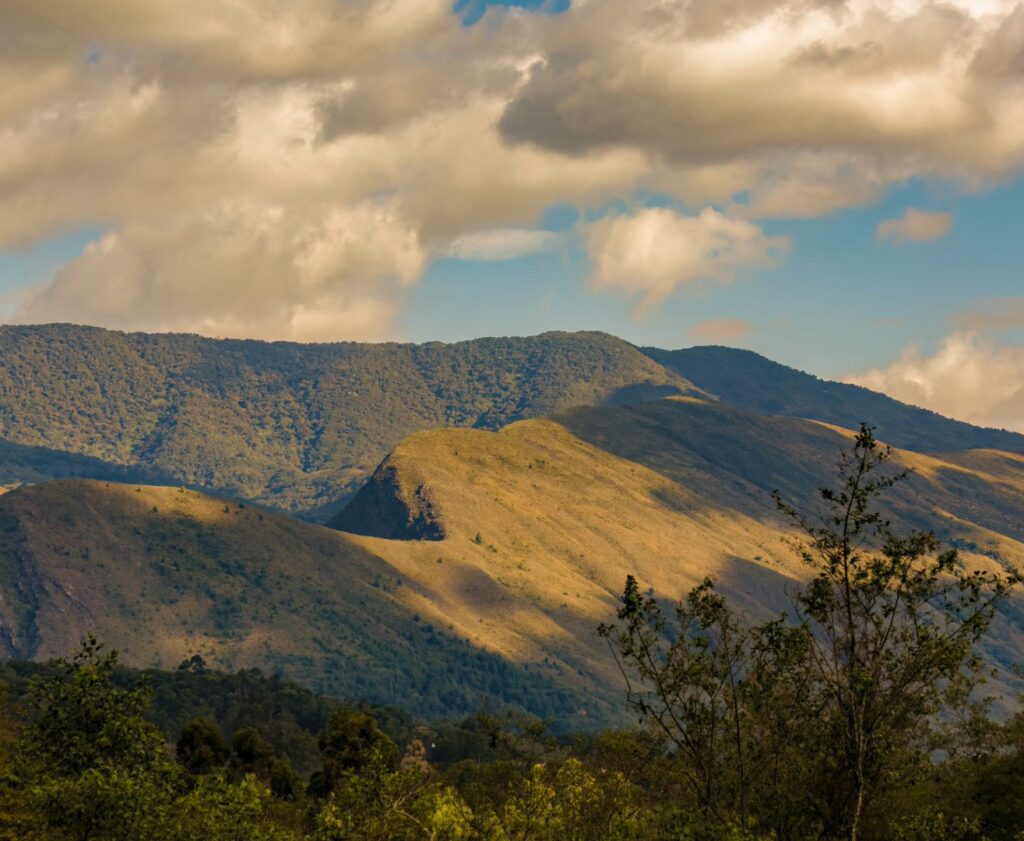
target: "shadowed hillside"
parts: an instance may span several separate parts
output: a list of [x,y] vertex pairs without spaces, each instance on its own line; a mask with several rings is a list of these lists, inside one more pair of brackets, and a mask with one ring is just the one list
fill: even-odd
[[1,656],[46,659],[69,651],[89,631],[124,652],[130,665],[173,667],[196,652],[223,669],[259,667],[268,672],[281,672],[325,694],[402,704],[420,715],[438,715],[472,711],[490,703],[510,703],[540,714],[565,715],[576,709],[574,686],[557,687],[547,674],[531,673],[457,637],[446,624],[422,620],[408,605],[430,591],[338,532],[237,503],[229,503],[183,489],[65,480],[15,490],[0,498],[0,652]]
[[877,427],[878,435],[895,446],[920,452],[933,452],[985,448],[1024,453],[1024,435],[1003,430],[987,429],[947,418],[931,411],[908,405],[860,386],[824,380],[770,360],[751,351],[717,346],[702,346],[671,351],[654,348],[642,349],[652,359],[687,378],[701,389],[735,405],[761,412],[820,420],[847,428],[856,428],[861,422],[870,422]]
[[0,485],[71,476],[109,480],[187,485],[304,514],[329,513],[362,483],[386,452],[412,431],[445,426],[497,428],[512,420],[555,412],[574,405],[625,402],[691,390],[689,384],[619,339],[601,333],[551,333],[527,339],[484,339],[456,344],[306,344],[216,340],[187,335],[128,334],[72,325],[0,326]]
[[[365,543],[411,577],[440,557],[437,578],[452,575],[451,560],[460,561],[455,592],[443,587],[417,607],[426,615],[445,616],[474,640],[488,641],[511,657],[537,659],[554,654],[599,682],[617,682],[592,629],[609,615],[627,572],[666,597],[676,598],[710,574],[749,617],[763,617],[790,604],[784,591],[804,570],[781,540],[783,529],[769,495],[776,488],[795,503],[809,504],[815,488],[832,480],[838,451],[848,445],[849,433],[817,423],[763,415],[699,400],[666,400],[620,408],[582,408],[552,419],[518,422],[496,433],[467,430],[432,431],[411,436],[390,455],[377,475],[395,476],[432,501],[431,515],[446,535],[441,542],[366,539]],[[969,563],[1024,565],[1024,471],[1000,473],[990,464],[965,465],[905,451],[897,458],[916,472],[893,496],[894,515],[909,525],[934,528],[941,538],[958,546]],[[373,520],[374,509],[359,504],[368,487],[333,523],[337,526],[357,525],[364,534],[388,535],[396,523]],[[1007,668],[1015,661],[1021,626],[1002,627],[988,654]],[[408,521],[408,508],[398,505],[402,524]]]

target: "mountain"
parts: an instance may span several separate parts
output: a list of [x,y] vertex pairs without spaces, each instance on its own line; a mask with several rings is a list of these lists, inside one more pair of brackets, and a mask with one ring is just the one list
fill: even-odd
[[876,425],[878,435],[898,447],[921,452],[938,452],[979,448],[989,448],[1024,454],[1024,435],[1004,430],[982,428],[947,418],[934,412],[905,404],[860,386],[825,380],[772,361],[751,351],[715,346],[703,346],[671,351],[648,347],[641,349],[655,361],[686,378],[701,389],[727,402],[760,412],[815,419],[854,429],[863,421]]
[[182,484],[314,517],[336,510],[391,448],[412,432],[446,425],[496,429],[513,420],[553,413],[574,405],[623,402],[676,393],[696,393],[690,384],[621,340],[599,333],[550,333],[531,338],[483,339],[455,344],[306,344],[216,340],[188,335],[128,334],[72,325],[0,326],[0,487],[36,482],[49,478],[78,477],[155,484]]
[[221,496],[244,499],[320,522],[331,518],[347,501],[389,451],[413,432],[444,427],[496,429],[516,420],[550,415],[577,406],[635,403],[670,395],[714,396],[723,401],[757,411],[816,419],[848,428],[868,419],[890,442],[912,451],[941,452],[983,447],[1024,454],[1024,436],[959,423],[854,386],[825,382],[745,351],[709,347],[672,351],[641,349],[602,333],[550,333],[528,338],[490,338],[452,344],[307,344],[209,339],[191,335],[124,333],[71,325],[0,326],[0,488],[75,477],[154,485],[183,485]]
[[[66,650],[90,628],[142,665],[173,665],[196,650],[223,667],[259,665],[331,693],[363,695],[378,703],[399,703],[417,713],[460,712],[488,698],[542,714],[557,714],[569,726],[615,720],[622,712],[620,679],[595,627],[612,616],[627,572],[665,599],[674,599],[710,574],[746,617],[762,618],[784,607],[803,570],[782,539],[790,532],[772,508],[771,489],[804,506],[832,475],[838,450],[849,445],[850,432],[817,422],[758,413],[711,400],[678,398],[612,407],[585,407],[509,425],[498,431],[456,428],[418,432],[397,445],[331,524],[345,533],[185,490],[75,481],[20,488],[0,498],[0,624],[9,651],[38,658]],[[1024,565],[1024,457],[993,451],[934,456],[898,450],[896,460],[915,471],[892,497],[892,516],[906,524],[932,527],[973,564]],[[1010,668],[1024,640],[1024,612],[1016,601],[1006,607],[985,653],[993,664]]]

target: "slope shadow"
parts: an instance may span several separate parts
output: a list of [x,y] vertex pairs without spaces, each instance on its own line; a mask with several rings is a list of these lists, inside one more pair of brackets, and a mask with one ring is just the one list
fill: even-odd
[[139,482],[149,484],[174,484],[174,477],[167,472],[137,465],[123,465],[86,455],[46,447],[20,444],[0,438],[0,483],[36,482],[50,479],[77,478],[124,482]]

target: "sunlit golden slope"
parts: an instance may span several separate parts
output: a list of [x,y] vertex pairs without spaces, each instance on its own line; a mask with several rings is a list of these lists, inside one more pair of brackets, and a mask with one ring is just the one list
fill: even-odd
[[[381,509],[371,490],[383,479],[403,501],[407,520],[429,516],[445,536],[443,541],[356,539],[409,576],[431,581],[416,607],[425,615],[446,619],[473,641],[520,660],[539,661],[551,656],[590,676],[600,685],[616,684],[606,651],[594,635],[594,626],[609,616],[628,572],[663,596],[676,598],[709,574],[751,619],[787,607],[789,591],[804,571],[782,540],[786,525],[776,516],[770,493],[776,487],[795,503],[811,502],[815,488],[831,479],[839,449],[849,445],[850,433],[815,423],[761,415],[698,400],[676,399],[614,409],[580,409],[555,419],[518,422],[497,433],[468,430],[444,430],[415,434],[400,445],[334,525],[370,533],[387,533],[392,523],[374,523]],[[1022,477],[1009,471],[1005,479],[966,466],[933,458],[899,452],[896,460],[916,469],[894,498],[895,514],[908,525],[929,527],[960,547],[967,562],[1024,564],[1024,496],[1020,492]],[[1019,628],[1002,625],[991,654],[1008,666],[1020,640]]]
[[[803,572],[782,540],[785,526],[774,513],[769,491],[776,488],[798,505],[832,475],[838,450],[849,445],[850,432],[816,423],[761,415],[698,400],[676,399],[632,406],[577,410],[554,418],[519,422],[498,432],[452,429],[419,433],[403,441],[334,523],[347,534],[176,489],[65,481],[14,491],[0,501],[0,644],[37,657],[65,651],[88,628],[125,650],[131,662],[171,665],[197,649],[220,664],[275,667],[318,688],[399,703],[425,713],[464,709],[486,697],[508,699],[569,721],[608,720],[621,710],[619,679],[594,627],[611,616],[627,572],[665,597],[676,598],[709,574],[749,618],[760,618],[787,606],[786,594]],[[927,525],[960,546],[969,562],[1024,564],[1024,478],[1018,457],[982,450],[940,458],[900,452],[897,457],[916,471],[893,500],[897,517],[910,524]],[[1023,640],[1017,619],[1003,622],[988,655],[1003,666],[1013,662]]]

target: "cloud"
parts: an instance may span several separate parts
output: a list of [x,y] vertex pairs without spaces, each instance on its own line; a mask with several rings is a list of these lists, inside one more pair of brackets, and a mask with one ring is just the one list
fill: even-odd
[[553,248],[563,239],[560,235],[549,231],[512,228],[506,228],[472,233],[458,238],[444,251],[445,255],[468,261],[491,262],[510,260]]
[[951,319],[951,323],[960,331],[1006,330],[1024,327],[1024,296],[991,298],[981,302],[973,308],[957,313]]
[[114,328],[197,332],[209,335],[237,337],[260,335],[281,339],[330,340],[343,336],[359,339],[374,339],[394,315],[396,293],[419,275],[427,255],[414,235],[394,213],[378,206],[320,208],[304,215],[254,203],[223,203],[198,219],[188,215],[169,224],[129,224],[89,245],[82,257],[60,270],[51,283],[23,303],[20,317],[29,321],[65,321],[101,323]]
[[730,342],[746,337],[753,332],[753,325],[748,321],[737,319],[711,319],[699,323],[691,327],[688,332],[693,339],[703,342]]
[[551,23],[544,56],[504,113],[500,127],[507,138],[571,154],[606,148],[637,148],[668,170],[742,168],[750,201],[762,214],[811,215],[870,200],[887,186],[914,176],[971,181],[1005,177],[1024,161],[1024,123],[1017,68],[1023,16],[1006,3],[975,11],[970,5],[921,2],[842,3],[825,0],[744,0],[716,2],[589,0],[573,13]]
[[[762,234],[763,219],[818,215],[871,202],[907,178],[948,179],[972,188],[993,184],[1024,165],[1024,104],[1021,62],[1024,13],[1008,3],[828,0],[586,0],[555,16],[493,7],[476,26],[464,27],[450,0],[183,0],[159,3],[146,0],[7,0],[0,9],[0,248],[11,249],[84,226],[102,227],[109,237],[69,265],[17,309],[19,321],[73,318],[111,326],[218,331],[272,338],[388,338],[408,292],[432,258],[457,252],[472,260],[527,253],[544,238],[525,233],[550,206],[563,203],[591,213],[656,191],[687,207],[718,207],[694,217],[609,217],[582,232],[595,265],[594,287],[633,290],[649,302],[698,277],[723,279],[774,260],[784,243]],[[645,253],[640,243],[652,234],[665,247]]]
[[745,220],[730,218],[709,207],[696,216],[684,216],[665,208],[645,208],[626,215],[610,215],[582,226],[585,246],[592,265],[589,281],[592,287],[599,290],[617,289],[641,295],[645,306],[655,304],[670,294],[679,286],[701,279],[730,281],[739,270],[770,267],[789,249],[788,238],[766,236],[758,226]]
[[902,216],[881,221],[876,228],[876,238],[881,241],[887,240],[896,243],[935,241],[945,236],[951,228],[953,219],[951,213],[941,212],[931,212],[908,208]]
[[1001,346],[970,332],[958,332],[946,338],[934,355],[922,354],[916,347],[909,347],[891,365],[844,378],[849,382],[882,392],[904,402],[930,409],[944,415],[976,424],[1024,432],[1024,347]]

